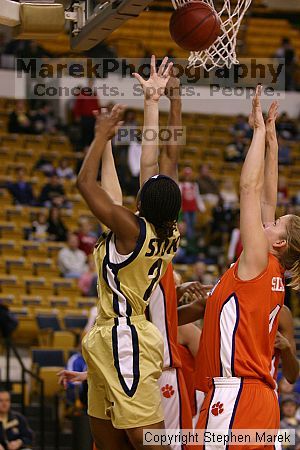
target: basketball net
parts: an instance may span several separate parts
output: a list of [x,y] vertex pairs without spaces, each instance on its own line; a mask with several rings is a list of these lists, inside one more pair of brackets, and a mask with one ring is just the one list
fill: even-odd
[[[235,7],[231,3],[232,0],[223,0],[224,4],[222,8],[219,12],[216,9],[212,0],[202,0],[214,9],[218,15],[221,21],[221,31],[222,33],[212,45],[208,49],[200,51],[192,51],[188,59],[188,67],[197,67],[202,66],[205,70],[209,71],[217,67],[221,68],[225,66],[229,68],[234,64],[238,64],[239,62],[237,58],[236,51],[237,35],[243,18],[252,1],[253,0],[237,0]],[[190,2],[192,0],[171,0],[175,9],[179,8],[185,4]]]

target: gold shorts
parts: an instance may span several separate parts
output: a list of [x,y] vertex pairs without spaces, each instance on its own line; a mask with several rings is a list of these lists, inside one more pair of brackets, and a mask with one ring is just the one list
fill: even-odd
[[104,321],[97,319],[97,323],[83,339],[82,350],[88,369],[88,414],[93,417],[110,420],[115,428],[126,429],[155,424],[164,420],[161,404],[161,398],[158,380],[162,372],[163,362],[163,337],[157,328],[143,316],[134,316],[129,319],[125,317],[112,319]]

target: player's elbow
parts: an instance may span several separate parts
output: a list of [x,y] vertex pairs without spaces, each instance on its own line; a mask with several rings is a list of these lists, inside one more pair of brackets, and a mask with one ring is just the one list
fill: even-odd
[[80,172],[78,175],[76,182],[76,186],[80,193],[83,194],[88,188],[88,179],[84,173]]

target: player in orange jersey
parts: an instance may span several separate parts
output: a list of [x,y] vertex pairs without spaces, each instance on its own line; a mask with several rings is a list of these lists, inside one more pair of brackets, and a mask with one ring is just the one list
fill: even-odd
[[[252,112],[250,117],[254,130],[252,141],[243,166],[240,181],[240,227],[243,246],[243,251],[239,259],[222,277],[212,291],[207,301],[199,352],[198,387],[207,393],[196,429],[221,429],[225,430],[246,429],[279,429],[279,411],[277,397],[274,391],[275,383],[271,373],[271,362],[278,325],[278,315],[284,302],[284,270],[289,269],[292,275],[292,286],[298,289],[300,277],[299,257],[300,253],[300,218],[291,214],[275,220],[277,181],[277,156],[265,148],[266,129],[260,104],[261,86],[258,86],[253,101]],[[213,449],[233,449],[233,445],[217,445],[208,443],[198,448]],[[273,103],[269,112],[268,120],[276,122],[277,104]],[[251,450],[262,447],[254,444],[236,447]],[[275,448],[267,445],[264,448]],[[265,166],[268,173],[264,173]]]
[[178,327],[178,344],[179,352],[182,364],[182,370],[189,397],[190,404],[193,418],[193,427],[197,422],[199,417],[200,409],[204,399],[204,395],[195,389],[195,379],[196,359],[198,352],[200,340],[201,332],[200,328],[193,323],[189,323]]

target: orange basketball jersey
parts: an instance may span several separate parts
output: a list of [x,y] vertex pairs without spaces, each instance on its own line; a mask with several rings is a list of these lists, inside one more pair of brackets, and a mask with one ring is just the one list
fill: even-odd
[[177,305],[177,297],[175,284],[173,274],[173,267],[171,263],[168,266],[166,271],[159,284],[151,295],[149,306],[149,319],[159,330],[162,333],[164,341],[164,369],[170,367],[181,367],[181,361],[177,346],[177,330],[178,326]]
[[211,378],[218,377],[244,377],[260,379],[271,387],[275,388],[271,365],[275,338],[278,327],[279,313],[284,301],[284,270],[275,256],[269,254],[268,265],[264,272],[254,279],[247,281],[240,280],[237,275],[238,261],[226,272],[216,285],[208,298],[205,312],[204,323],[197,360],[197,367],[196,386],[199,390],[208,391]]

